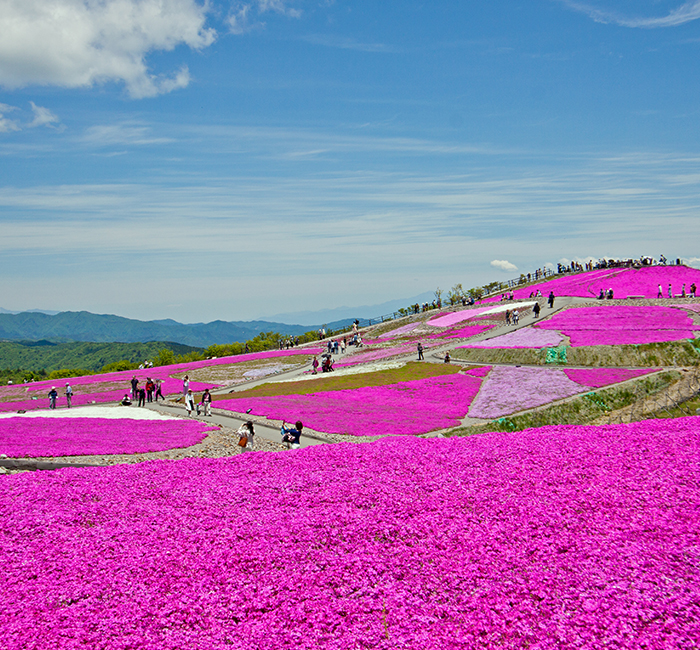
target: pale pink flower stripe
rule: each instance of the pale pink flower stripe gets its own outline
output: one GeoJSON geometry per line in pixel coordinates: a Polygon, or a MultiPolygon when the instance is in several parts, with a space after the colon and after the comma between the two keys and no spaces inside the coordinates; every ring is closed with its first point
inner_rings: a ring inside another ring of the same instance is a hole
{"type": "Polygon", "coordinates": [[[700,312],[700,302],[695,302],[697,303],[693,303],[679,304],[673,305],[673,307],[679,308],[695,312],[700,312]]]}
{"type": "Polygon", "coordinates": [[[480,341],[461,346],[459,348],[502,348],[506,349],[525,348],[533,348],[556,347],[564,340],[560,333],[547,330],[540,330],[529,327],[525,327],[485,341],[480,341]]]}
{"type": "Polygon", "coordinates": [[[700,329],[688,314],[673,308],[661,306],[644,306],[602,305],[593,307],[571,308],[556,314],[551,318],[534,326],[543,329],[560,331],[570,338],[572,346],[639,344],[674,341],[693,338],[693,329],[700,329]]]}
{"type": "Polygon", "coordinates": [[[393,385],[316,393],[308,395],[232,399],[214,402],[216,407],[241,412],[251,408],[254,415],[267,417],[271,419],[293,421],[300,419],[309,428],[322,432],[359,436],[420,434],[434,430],[457,426],[467,413],[470,404],[479,389],[481,382],[479,378],[456,374],[405,382],[393,385]]]}
{"type": "Polygon", "coordinates": [[[597,298],[601,289],[607,290],[612,288],[616,299],[626,298],[630,296],[642,296],[649,299],[657,298],[658,284],[662,285],[664,299],[668,297],[668,284],[671,283],[674,296],[681,294],[682,283],[686,283],[686,293],[693,282],[700,286],[700,270],[681,266],[655,266],[638,269],[600,269],[589,272],[565,276],[526,287],[514,290],[515,299],[527,298],[533,290],[539,289],[545,298],[552,290],[556,296],[573,296],[597,298]]]}
{"type": "Polygon", "coordinates": [[[437,334],[433,334],[428,338],[435,339],[440,338],[444,339],[459,338],[470,338],[478,335],[495,327],[492,323],[488,325],[472,325],[456,329],[451,329],[443,333],[437,334]]]}
{"type": "Polygon", "coordinates": [[[501,417],[547,404],[588,390],[571,380],[560,368],[545,368],[496,366],[491,371],[482,386],[469,411],[469,417],[489,419],[501,417]]]}
{"type": "Polygon", "coordinates": [[[694,648],[700,635],[700,593],[698,505],[700,501],[700,418],[686,418],[597,427],[554,426],[536,430],[448,439],[388,438],[368,445],[327,445],[281,454],[251,453],[224,459],[193,459],[21,474],[0,480],[0,556],[3,568],[2,646],[7,650],[101,648],[112,650],[300,650],[374,648],[407,650],[609,648],[624,650],[694,648]]]}
{"type": "Polygon", "coordinates": [[[568,378],[577,383],[592,388],[597,388],[625,381],[651,373],[657,372],[657,369],[629,369],[607,368],[593,368],[589,369],[562,369],[568,378]]]}
{"type": "Polygon", "coordinates": [[[418,327],[422,323],[418,322],[414,322],[403,326],[380,335],[376,338],[381,339],[394,338],[411,332],[418,327]]]}
{"type": "Polygon", "coordinates": [[[436,327],[448,327],[475,317],[493,308],[493,306],[487,306],[489,307],[477,308],[472,308],[449,313],[442,315],[427,322],[428,325],[436,327]]]}
{"type": "Polygon", "coordinates": [[[160,451],[191,446],[200,442],[207,436],[206,432],[216,428],[200,421],[175,420],[171,421],[102,419],[98,418],[31,418],[18,416],[0,419],[0,453],[14,458],[23,457],[48,457],[86,455],[130,454],[160,451]]]}

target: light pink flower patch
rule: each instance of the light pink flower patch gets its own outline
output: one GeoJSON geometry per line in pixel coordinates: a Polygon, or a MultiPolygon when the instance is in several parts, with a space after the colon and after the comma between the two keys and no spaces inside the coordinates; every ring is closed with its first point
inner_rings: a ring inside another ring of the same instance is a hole
{"type": "Polygon", "coordinates": [[[694,648],[700,635],[700,600],[698,504],[700,500],[700,417],[598,427],[556,427],[455,439],[425,440],[403,437],[363,445],[339,444],[277,454],[249,453],[230,459],[201,459],[31,473],[7,477],[0,481],[0,556],[3,568],[2,646],[7,649],[212,650],[327,650],[403,648],[407,650],[609,648],[622,650],[694,648]]]}
{"type": "Polygon", "coordinates": [[[376,338],[381,339],[395,338],[409,333],[416,329],[422,323],[418,322],[414,322],[395,329],[380,335],[376,338]]]}
{"type": "Polygon", "coordinates": [[[466,309],[446,314],[430,320],[427,324],[435,327],[449,327],[461,322],[468,320],[492,309],[492,305],[487,307],[466,309]]]}
{"type": "Polygon", "coordinates": [[[481,348],[492,349],[501,348],[505,349],[526,348],[533,348],[556,347],[564,340],[562,335],[554,331],[534,329],[530,327],[525,327],[485,341],[480,341],[461,346],[459,348],[481,348]]]}
{"type": "Polygon", "coordinates": [[[168,421],[152,420],[81,418],[62,418],[24,417],[14,417],[0,418],[0,453],[12,457],[47,457],[89,455],[129,454],[162,451],[167,449],[188,447],[201,442],[214,427],[200,421],[176,420],[168,421]]]}
{"type": "Polygon", "coordinates": [[[688,303],[684,304],[678,304],[672,306],[674,307],[679,308],[695,312],[700,312],[700,303],[688,303]]]}
{"type": "Polygon", "coordinates": [[[661,306],[644,306],[602,305],[593,307],[571,308],[556,314],[551,318],[535,325],[537,328],[560,331],[570,338],[572,346],[639,344],[674,341],[693,338],[693,330],[700,327],[694,324],[690,316],[677,309],[661,306]]]}
{"type": "Polygon", "coordinates": [[[657,372],[657,369],[630,369],[608,368],[592,368],[588,369],[562,369],[568,378],[577,383],[592,388],[597,388],[625,381],[651,373],[657,372]]]}
{"type": "Polygon", "coordinates": [[[469,417],[489,419],[501,417],[547,404],[586,391],[586,388],[571,380],[561,369],[528,367],[495,366],[484,382],[469,411],[469,417]]]}
{"type": "Polygon", "coordinates": [[[413,435],[456,426],[465,415],[481,383],[479,378],[456,374],[417,380],[386,386],[316,393],[308,395],[251,398],[217,401],[215,407],[241,412],[251,408],[254,415],[280,420],[295,421],[299,419],[312,429],[325,432],[359,436],[388,435],[413,435]]]}

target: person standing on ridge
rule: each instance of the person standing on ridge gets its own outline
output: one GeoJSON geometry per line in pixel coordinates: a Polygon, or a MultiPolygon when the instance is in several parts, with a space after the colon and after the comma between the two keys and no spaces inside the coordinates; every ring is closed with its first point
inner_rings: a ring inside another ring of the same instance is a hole
{"type": "Polygon", "coordinates": [[[71,407],[73,392],[72,388],[69,383],[66,383],[65,394],[68,408],[72,408],[71,407]]]}
{"type": "Polygon", "coordinates": [[[424,360],[423,347],[421,342],[417,343],[418,360],[424,360]]]}

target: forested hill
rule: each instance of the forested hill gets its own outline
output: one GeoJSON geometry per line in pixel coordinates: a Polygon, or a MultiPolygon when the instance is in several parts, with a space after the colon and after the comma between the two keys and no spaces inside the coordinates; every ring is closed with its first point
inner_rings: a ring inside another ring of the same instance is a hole
{"type": "Polygon", "coordinates": [[[204,354],[204,349],[169,342],[127,343],[113,343],[103,342],[99,343],[77,342],[56,343],[45,341],[20,341],[16,342],[0,341],[0,369],[21,369],[25,371],[41,371],[50,372],[65,369],[82,369],[95,372],[110,364],[126,361],[136,365],[146,360],[153,360],[161,350],[169,350],[176,355],[185,355],[193,353],[204,354]]]}
{"type": "Polygon", "coordinates": [[[103,315],[84,312],[62,312],[54,315],[32,312],[25,312],[17,314],[0,314],[0,340],[34,340],[112,342],[128,342],[169,341],[195,347],[207,347],[214,344],[225,344],[249,340],[262,332],[274,331],[283,335],[299,335],[313,328],[305,326],[291,325],[262,321],[214,321],[209,323],[185,324],[170,320],[156,321],[142,321],[111,315],[103,315]]]}

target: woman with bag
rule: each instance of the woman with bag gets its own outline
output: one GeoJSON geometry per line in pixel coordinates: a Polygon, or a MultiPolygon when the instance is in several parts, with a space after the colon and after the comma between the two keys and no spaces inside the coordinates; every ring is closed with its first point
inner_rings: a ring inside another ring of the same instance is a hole
{"type": "Polygon", "coordinates": [[[239,427],[239,428],[236,432],[239,437],[238,445],[244,449],[254,449],[254,438],[255,434],[253,424],[251,421],[247,421],[239,427]]]}
{"type": "Polygon", "coordinates": [[[285,427],[286,422],[284,420],[281,427],[282,442],[287,443],[287,449],[300,449],[300,438],[303,428],[303,424],[300,420],[296,422],[294,428],[290,427],[285,427]]]}

